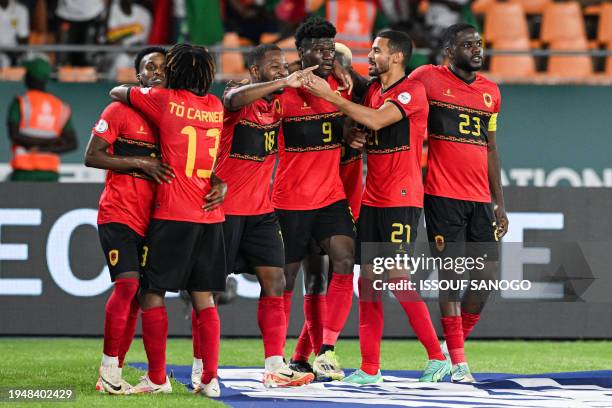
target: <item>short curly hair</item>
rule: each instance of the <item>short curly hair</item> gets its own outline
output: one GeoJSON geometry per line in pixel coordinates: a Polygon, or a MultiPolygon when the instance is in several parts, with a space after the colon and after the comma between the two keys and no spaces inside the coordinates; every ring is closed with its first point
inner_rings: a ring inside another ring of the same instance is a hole
{"type": "Polygon", "coordinates": [[[154,53],[159,53],[164,55],[165,56],[167,52],[165,48],[157,46],[151,46],[153,47],[148,47],[143,49],[139,51],[135,58],[134,63],[135,70],[137,74],[140,73],[140,65],[145,56],[154,53]]]}
{"type": "Polygon", "coordinates": [[[305,39],[320,38],[334,38],[336,35],[336,29],[333,24],[320,17],[316,16],[308,19],[298,27],[295,36],[295,43],[297,48],[300,48],[305,39]]]}

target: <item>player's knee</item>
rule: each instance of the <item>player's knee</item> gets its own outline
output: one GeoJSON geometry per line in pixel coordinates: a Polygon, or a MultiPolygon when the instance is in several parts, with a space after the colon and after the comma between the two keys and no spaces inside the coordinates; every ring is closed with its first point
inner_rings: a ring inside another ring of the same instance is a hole
{"type": "Polygon", "coordinates": [[[284,274],[281,271],[281,273],[270,276],[264,281],[262,281],[262,289],[264,296],[282,296],[283,292],[286,288],[286,282],[284,274]]]}
{"type": "Polygon", "coordinates": [[[354,261],[354,257],[351,253],[346,253],[336,259],[332,260],[334,270],[334,273],[344,274],[348,274],[353,273],[354,261]]]}

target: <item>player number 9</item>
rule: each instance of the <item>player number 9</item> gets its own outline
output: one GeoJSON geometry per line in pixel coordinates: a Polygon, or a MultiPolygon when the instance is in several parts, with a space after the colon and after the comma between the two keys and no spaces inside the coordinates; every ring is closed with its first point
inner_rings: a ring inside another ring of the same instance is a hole
{"type": "Polygon", "coordinates": [[[323,142],[327,143],[332,141],[332,127],[331,122],[323,122],[322,125],[322,133],[327,137],[323,138],[323,142]]]}

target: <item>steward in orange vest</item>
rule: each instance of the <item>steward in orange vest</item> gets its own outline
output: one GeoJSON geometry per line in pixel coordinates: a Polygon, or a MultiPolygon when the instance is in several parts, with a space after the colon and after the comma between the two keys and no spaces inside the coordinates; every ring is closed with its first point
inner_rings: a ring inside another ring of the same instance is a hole
{"type": "Polygon", "coordinates": [[[368,75],[368,60],[367,56],[371,47],[372,41],[372,33],[376,17],[377,8],[374,0],[328,0],[326,7],[326,17],[328,21],[336,27],[337,32],[335,40],[346,45],[353,53],[352,62],[353,69],[362,75],[368,75]]]}
{"type": "Polygon", "coordinates": [[[56,97],[45,91],[46,83],[49,77],[51,70],[49,63],[41,58],[36,58],[23,63],[26,69],[25,84],[28,90],[25,94],[16,97],[9,108],[8,121],[9,138],[13,144],[11,166],[13,170],[10,176],[10,181],[57,181],[59,177],[59,170],[60,160],[58,154],[74,150],[77,146],[76,136],[70,120],[70,107],[56,97]]]}

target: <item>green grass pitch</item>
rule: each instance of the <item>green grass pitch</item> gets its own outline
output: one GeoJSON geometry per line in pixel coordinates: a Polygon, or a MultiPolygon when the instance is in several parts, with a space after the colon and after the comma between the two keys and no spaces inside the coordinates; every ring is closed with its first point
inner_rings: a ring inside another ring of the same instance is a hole
{"type": "MultiPolygon", "coordinates": [[[[176,407],[180,406],[219,407],[224,404],[191,395],[186,388],[177,382],[173,383],[174,392],[170,395],[138,396],[122,397],[98,394],[94,390],[102,347],[102,339],[8,338],[0,338],[0,388],[73,388],[77,394],[75,402],[49,403],[0,403],[5,407],[19,407],[81,406],[88,407],[176,407]]],[[[473,372],[508,372],[517,374],[610,369],[612,365],[611,341],[580,341],[564,342],[542,341],[474,341],[467,342],[466,350],[473,372]]],[[[381,356],[382,369],[419,370],[423,368],[426,356],[420,344],[413,340],[385,340],[382,345],[381,356]]],[[[221,339],[220,365],[249,366],[261,366],[263,362],[263,347],[260,339],[221,339]]],[[[170,339],[167,348],[167,360],[169,364],[191,365],[192,359],[191,341],[187,339],[170,339]]],[[[337,348],[343,367],[357,367],[360,361],[358,340],[340,340],[337,348]]],[[[141,339],[137,338],[134,342],[126,360],[130,362],[145,362],[146,358],[141,339]]],[[[142,372],[129,367],[124,369],[124,377],[129,382],[136,383],[142,372]]],[[[289,352],[295,347],[295,340],[290,338],[285,349],[289,352]]]]}

